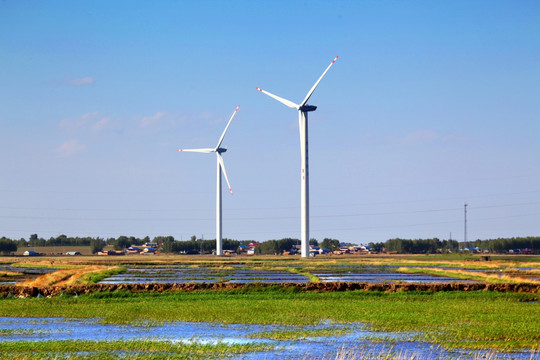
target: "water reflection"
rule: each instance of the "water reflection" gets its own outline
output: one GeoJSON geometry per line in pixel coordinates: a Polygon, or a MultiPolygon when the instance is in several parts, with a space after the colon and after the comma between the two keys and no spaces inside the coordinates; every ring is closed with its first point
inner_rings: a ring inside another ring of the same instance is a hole
{"type": "MultiPolygon", "coordinates": [[[[2,342],[13,341],[80,340],[103,341],[128,340],[148,340],[208,344],[222,343],[229,344],[269,344],[273,346],[273,350],[262,352],[238,355],[235,359],[326,359],[349,358],[361,359],[380,358],[381,354],[402,354],[400,358],[429,359],[481,359],[489,352],[459,349],[448,350],[426,342],[416,340],[420,334],[379,332],[370,331],[369,327],[360,323],[337,324],[325,323],[314,326],[251,325],[234,324],[175,322],[157,324],[147,323],[132,325],[116,325],[102,324],[99,319],[31,318],[18,318],[0,317],[0,337],[2,342]],[[280,331],[306,333],[307,337],[295,341],[287,340],[273,340],[266,338],[266,334],[280,331]],[[308,333],[323,329],[329,330],[330,336],[310,336],[308,333]]],[[[518,353],[489,353],[489,359],[539,359],[537,354],[524,352],[518,353]]]]}
{"type": "MultiPolygon", "coordinates": [[[[212,267],[195,268],[188,265],[154,266],[150,265],[128,268],[126,273],[114,275],[105,279],[100,283],[107,283],[111,284],[126,283],[138,284],[143,283],[199,283],[203,282],[212,283],[218,282],[241,283],[252,283],[256,282],[267,283],[305,283],[310,281],[306,276],[278,269],[274,270],[255,270],[243,265],[238,265],[229,269],[212,268],[212,267]]],[[[396,272],[393,266],[362,267],[352,266],[348,272],[341,267],[336,267],[336,271],[315,271],[311,273],[317,277],[323,282],[385,282],[446,283],[458,281],[454,278],[442,276],[421,274],[406,274],[396,272]]],[[[459,280],[459,282],[472,283],[477,282],[470,280],[459,280]]]]}

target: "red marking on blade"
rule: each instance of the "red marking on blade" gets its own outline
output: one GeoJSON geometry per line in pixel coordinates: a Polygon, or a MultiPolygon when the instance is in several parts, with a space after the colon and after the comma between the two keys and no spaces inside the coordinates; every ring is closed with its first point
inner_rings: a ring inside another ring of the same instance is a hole
{"type": "Polygon", "coordinates": [[[257,87],[256,89],[261,92],[262,92],[262,89],[257,87]]]}
{"type": "Polygon", "coordinates": [[[178,149],[177,151],[184,151],[182,149],[178,149]]]}

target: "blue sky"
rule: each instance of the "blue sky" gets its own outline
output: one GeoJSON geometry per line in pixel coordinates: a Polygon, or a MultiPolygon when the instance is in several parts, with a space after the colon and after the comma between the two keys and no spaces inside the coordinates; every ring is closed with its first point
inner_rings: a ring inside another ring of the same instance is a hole
{"type": "Polygon", "coordinates": [[[19,238],[35,233],[44,238],[61,235],[115,237],[121,235],[215,238],[215,155],[176,152],[178,148],[214,147],[236,105],[241,106],[222,144],[228,148],[224,161],[235,196],[223,193],[223,237],[244,240],[265,240],[300,236],[300,160],[297,112],[256,91],[257,86],[298,103],[336,55],[340,56],[309,101],[319,107],[309,117],[311,236],[319,240],[329,237],[355,243],[379,242],[392,238],[464,238],[464,202],[468,203],[468,240],[540,235],[540,4],[536,1],[309,1],[156,1],[37,2],[7,0],[0,5],[0,236],[19,238]]]}

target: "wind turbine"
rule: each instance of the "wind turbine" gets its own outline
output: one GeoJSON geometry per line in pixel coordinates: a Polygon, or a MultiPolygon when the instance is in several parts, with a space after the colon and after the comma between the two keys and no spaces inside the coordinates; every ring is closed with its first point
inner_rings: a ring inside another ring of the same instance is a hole
{"type": "Polygon", "coordinates": [[[300,104],[296,104],[288,100],[270,93],[257,87],[257,90],[273,98],[287,106],[299,110],[299,116],[300,139],[301,157],[301,257],[309,257],[309,175],[308,152],[308,112],[314,111],[318,108],[312,105],[308,105],[307,102],[322,79],[330,68],[339,57],[336,56],[307,94],[305,98],[300,104]]]}
{"type": "Polygon", "coordinates": [[[228,150],[220,147],[229,126],[232,120],[236,114],[239,108],[239,104],[234,111],[219,140],[215,148],[187,149],[178,149],[178,151],[183,152],[216,153],[217,159],[217,185],[216,208],[216,255],[223,255],[222,246],[222,206],[221,202],[222,198],[222,171],[232,196],[233,193],[226,172],[223,160],[221,154],[228,150]]]}

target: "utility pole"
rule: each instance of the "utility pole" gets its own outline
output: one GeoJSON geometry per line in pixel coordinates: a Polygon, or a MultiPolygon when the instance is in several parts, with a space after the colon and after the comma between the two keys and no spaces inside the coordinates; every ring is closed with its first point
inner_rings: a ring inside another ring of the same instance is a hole
{"type": "Polygon", "coordinates": [[[469,246],[467,240],[467,208],[468,204],[466,202],[464,205],[464,239],[465,245],[468,249],[469,246]]]}
{"type": "Polygon", "coordinates": [[[204,239],[204,235],[201,235],[200,250],[200,254],[203,254],[203,249],[204,251],[203,245],[204,239]]]}

